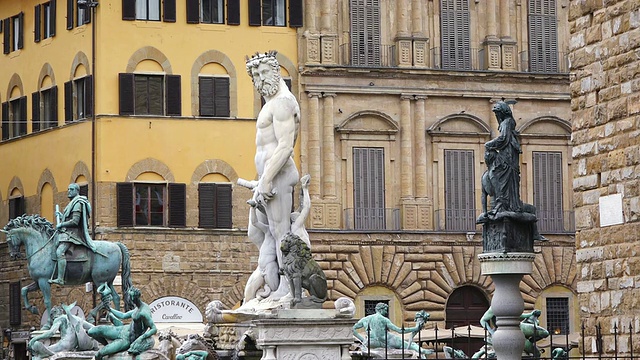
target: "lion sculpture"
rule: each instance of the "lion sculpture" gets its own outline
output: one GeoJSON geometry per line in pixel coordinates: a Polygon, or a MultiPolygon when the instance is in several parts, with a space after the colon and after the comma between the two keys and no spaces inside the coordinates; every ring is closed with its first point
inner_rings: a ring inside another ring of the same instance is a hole
{"type": "Polygon", "coordinates": [[[291,304],[292,307],[308,308],[320,308],[322,304],[327,298],[327,286],[326,277],[323,271],[314,259],[312,258],[310,249],[304,241],[298,236],[289,232],[283,240],[281,245],[281,249],[283,257],[283,266],[280,270],[280,273],[286,275],[289,281],[290,290],[293,297],[291,304]],[[308,291],[310,297],[302,298],[303,289],[308,291]]]}

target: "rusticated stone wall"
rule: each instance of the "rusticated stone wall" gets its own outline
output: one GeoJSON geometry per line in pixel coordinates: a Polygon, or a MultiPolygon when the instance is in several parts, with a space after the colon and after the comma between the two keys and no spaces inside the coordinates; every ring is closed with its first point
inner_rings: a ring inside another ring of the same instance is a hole
{"type": "MultiPolygon", "coordinates": [[[[629,325],[633,326],[635,339],[640,328],[637,314],[640,307],[640,257],[638,243],[640,231],[640,143],[638,139],[640,122],[640,3],[636,0],[617,0],[594,1],[571,0],[569,15],[571,33],[572,99],[574,177],[574,201],[576,208],[576,255],[578,267],[578,289],[581,314],[587,330],[586,354],[597,352],[593,338],[596,324],[601,324],[605,340],[603,351],[614,352],[613,326],[617,324],[619,335],[617,340],[619,352],[630,353],[629,325]],[[601,202],[614,198],[621,197],[622,201],[604,208],[601,202]],[[606,219],[614,212],[619,212],[621,220],[612,222],[606,219]]],[[[640,342],[635,341],[633,353],[640,351],[640,342]]]]}

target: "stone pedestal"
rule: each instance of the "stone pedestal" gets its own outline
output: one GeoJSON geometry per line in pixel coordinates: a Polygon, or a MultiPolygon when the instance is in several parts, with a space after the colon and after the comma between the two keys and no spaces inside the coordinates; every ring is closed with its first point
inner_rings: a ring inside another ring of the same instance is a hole
{"type": "Polygon", "coordinates": [[[491,276],[495,286],[495,291],[491,303],[491,308],[496,318],[497,329],[492,337],[494,349],[498,360],[520,360],[525,346],[525,338],[520,328],[520,316],[524,310],[524,301],[519,288],[520,281],[525,274],[532,274],[535,253],[524,252],[526,253],[483,253],[478,256],[481,266],[482,274],[491,276]]]}
{"type": "Polygon", "coordinates": [[[263,352],[262,360],[288,359],[311,360],[321,359],[334,360],[350,360],[349,348],[353,341],[352,327],[357,320],[349,318],[335,318],[335,310],[320,310],[280,310],[275,318],[255,320],[251,322],[257,345],[263,352]]]}

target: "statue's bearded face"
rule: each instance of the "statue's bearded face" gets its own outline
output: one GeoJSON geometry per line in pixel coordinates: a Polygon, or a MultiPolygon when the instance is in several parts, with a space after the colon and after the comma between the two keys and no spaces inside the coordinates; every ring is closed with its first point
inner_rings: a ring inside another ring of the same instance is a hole
{"type": "Polygon", "coordinates": [[[273,96],[278,90],[279,83],[280,77],[279,73],[275,71],[273,67],[266,63],[261,63],[259,66],[252,69],[252,74],[254,85],[258,91],[262,96],[273,96]]]}

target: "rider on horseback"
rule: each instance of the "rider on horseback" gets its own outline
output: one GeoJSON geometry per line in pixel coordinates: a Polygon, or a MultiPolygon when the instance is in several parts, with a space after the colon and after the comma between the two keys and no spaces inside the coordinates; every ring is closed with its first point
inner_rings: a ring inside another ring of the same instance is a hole
{"type": "Polygon", "coordinates": [[[68,198],[71,199],[63,212],[56,211],[56,218],[59,219],[56,227],[57,231],[57,241],[58,243],[56,252],[57,262],[57,278],[49,280],[50,283],[64,285],[64,278],[67,261],[65,255],[72,244],[85,246],[95,253],[96,249],[90,236],[88,222],[91,212],[91,207],[87,197],[79,194],[80,188],[78,184],[73,183],[68,186],[68,198]]]}

